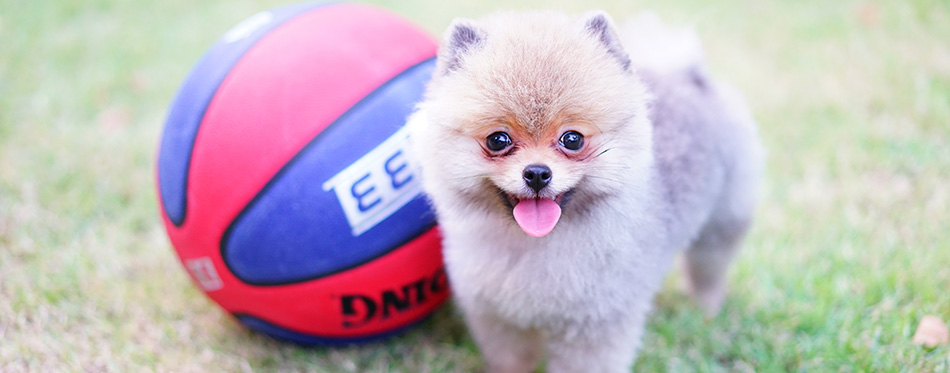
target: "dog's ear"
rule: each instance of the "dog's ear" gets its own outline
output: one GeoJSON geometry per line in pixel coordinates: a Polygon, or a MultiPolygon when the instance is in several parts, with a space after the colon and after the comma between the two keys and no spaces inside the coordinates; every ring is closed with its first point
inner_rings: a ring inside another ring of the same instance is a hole
{"type": "Polygon", "coordinates": [[[619,63],[624,70],[629,70],[631,63],[631,59],[620,43],[619,37],[609,16],[604,12],[600,10],[595,10],[587,14],[585,26],[587,31],[598,40],[619,63]]]}
{"type": "Polygon", "coordinates": [[[444,35],[441,48],[439,52],[439,59],[438,64],[440,73],[444,75],[456,70],[461,67],[464,57],[484,42],[485,37],[485,33],[476,26],[472,20],[457,18],[452,23],[444,35]]]}

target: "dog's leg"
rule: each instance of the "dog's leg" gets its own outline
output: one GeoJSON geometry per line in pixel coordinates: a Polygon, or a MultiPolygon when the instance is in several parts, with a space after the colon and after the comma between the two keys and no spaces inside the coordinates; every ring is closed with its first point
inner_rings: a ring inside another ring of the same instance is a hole
{"type": "MultiPolygon", "coordinates": [[[[649,311],[649,304],[647,303],[631,310],[626,316],[626,322],[619,320],[596,327],[587,326],[573,334],[550,335],[547,342],[547,371],[551,373],[600,372],[608,373],[619,372],[629,372],[636,358],[641,342],[646,317],[649,311]]],[[[651,302],[648,298],[644,302],[651,302]]]]}
{"type": "Polygon", "coordinates": [[[740,247],[740,243],[747,230],[749,223],[748,219],[718,218],[714,216],[712,221],[705,226],[691,247],[684,255],[684,270],[687,288],[692,297],[708,317],[712,317],[719,313],[726,293],[726,276],[728,272],[729,265],[740,247]]]}
{"type": "Polygon", "coordinates": [[[537,332],[522,330],[492,318],[480,315],[467,315],[469,328],[487,364],[487,371],[491,373],[524,373],[533,371],[538,364],[542,353],[540,341],[540,337],[537,332]]]}

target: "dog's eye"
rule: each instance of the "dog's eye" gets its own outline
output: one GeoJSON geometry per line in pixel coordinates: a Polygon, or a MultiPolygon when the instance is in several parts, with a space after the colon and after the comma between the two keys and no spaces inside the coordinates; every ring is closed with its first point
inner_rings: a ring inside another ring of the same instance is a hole
{"type": "Polygon", "coordinates": [[[510,137],[507,133],[499,131],[491,134],[486,138],[486,145],[489,150],[497,152],[505,149],[511,146],[512,142],[510,137]]]}
{"type": "Polygon", "coordinates": [[[569,150],[575,151],[581,149],[584,144],[584,139],[583,135],[576,131],[570,130],[563,133],[559,141],[561,146],[569,150]]]}

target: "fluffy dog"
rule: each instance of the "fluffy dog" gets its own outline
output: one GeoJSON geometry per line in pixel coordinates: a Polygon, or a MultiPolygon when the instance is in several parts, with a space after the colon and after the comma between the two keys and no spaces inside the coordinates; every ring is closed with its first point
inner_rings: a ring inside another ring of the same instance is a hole
{"type": "Polygon", "coordinates": [[[652,300],[676,253],[685,248],[685,270],[692,295],[709,314],[717,312],[723,298],[725,272],[750,222],[755,203],[761,156],[754,123],[740,98],[705,74],[698,41],[690,33],[674,31],[649,18],[624,29],[632,55],[623,47],[618,33],[606,13],[592,12],[577,18],[555,13],[505,13],[478,21],[456,20],[445,33],[435,72],[425,97],[409,121],[412,154],[421,171],[424,188],[434,206],[442,232],[446,266],[456,299],[491,372],[531,372],[545,355],[549,372],[608,372],[628,370],[635,359],[652,300]]]}

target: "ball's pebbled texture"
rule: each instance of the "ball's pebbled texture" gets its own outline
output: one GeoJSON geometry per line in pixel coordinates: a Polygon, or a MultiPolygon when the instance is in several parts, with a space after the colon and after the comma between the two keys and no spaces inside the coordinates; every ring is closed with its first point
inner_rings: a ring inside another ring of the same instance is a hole
{"type": "Polygon", "coordinates": [[[403,126],[433,70],[436,44],[430,36],[401,18],[376,8],[353,4],[300,3],[253,15],[223,36],[196,65],[175,97],[164,128],[158,160],[159,199],[167,232],[184,266],[207,295],[248,327],[274,337],[303,344],[349,344],[382,338],[405,329],[434,311],[449,295],[434,218],[422,196],[419,181],[403,152],[406,136],[403,126]]]}

